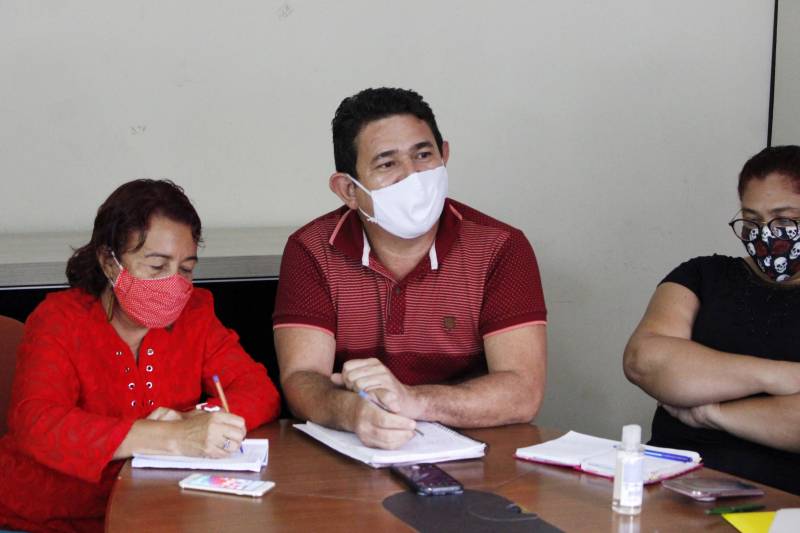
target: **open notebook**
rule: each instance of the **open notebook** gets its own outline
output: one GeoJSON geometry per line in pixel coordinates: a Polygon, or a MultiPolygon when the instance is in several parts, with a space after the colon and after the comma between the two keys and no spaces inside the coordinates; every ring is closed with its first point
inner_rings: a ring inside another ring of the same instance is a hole
{"type": "Polygon", "coordinates": [[[242,444],[243,452],[238,450],[227,457],[218,459],[183,456],[135,454],[132,461],[132,468],[166,468],[241,471],[248,471],[259,472],[263,466],[267,464],[268,458],[268,439],[245,439],[242,444]]]}
{"type": "MultiPolygon", "coordinates": [[[[615,472],[616,454],[619,441],[601,438],[570,431],[562,437],[540,444],[517,449],[514,456],[520,459],[574,468],[592,474],[613,478],[615,472]]],[[[699,468],[701,459],[699,454],[693,451],[645,446],[646,453],[644,461],[644,483],[654,483],[699,468]],[[686,462],[649,456],[646,451],[670,454],[686,458],[686,462]]]]}
{"type": "Polygon", "coordinates": [[[423,434],[417,434],[399,449],[391,450],[376,449],[365,446],[354,433],[330,429],[310,422],[302,424],[295,424],[294,427],[343,454],[377,468],[401,464],[430,463],[481,457],[485,454],[485,444],[469,438],[439,424],[427,422],[417,422],[416,428],[423,434]]]}

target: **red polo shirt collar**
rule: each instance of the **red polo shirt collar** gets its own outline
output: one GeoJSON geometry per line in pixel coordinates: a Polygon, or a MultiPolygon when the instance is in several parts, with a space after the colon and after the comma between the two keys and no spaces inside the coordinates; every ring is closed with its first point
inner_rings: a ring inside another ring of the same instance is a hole
{"type": "MultiPolygon", "coordinates": [[[[361,219],[356,211],[343,206],[341,216],[329,239],[329,244],[346,255],[362,263],[365,248],[369,246],[361,219]]],[[[436,268],[436,263],[440,264],[444,260],[458,237],[463,217],[451,200],[447,198],[440,218],[436,237],[429,257],[432,269],[436,268]]],[[[372,260],[377,261],[374,254],[370,253],[372,260]]]]}

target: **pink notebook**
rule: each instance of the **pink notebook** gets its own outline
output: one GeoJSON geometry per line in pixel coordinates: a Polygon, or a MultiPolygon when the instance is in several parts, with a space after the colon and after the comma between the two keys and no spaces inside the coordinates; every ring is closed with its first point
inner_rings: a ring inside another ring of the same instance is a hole
{"type": "MultiPolygon", "coordinates": [[[[518,459],[572,468],[588,473],[610,478],[614,478],[616,452],[620,442],[570,431],[562,437],[540,444],[517,449],[515,455],[518,459]]],[[[655,483],[702,467],[700,455],[694,451],[645,446],[644,475],[645,484],[655,483]],[[683,460],[676,460],[653,456],[648,454],[657,454],[668,457],[673,456],[683,460]]]]}

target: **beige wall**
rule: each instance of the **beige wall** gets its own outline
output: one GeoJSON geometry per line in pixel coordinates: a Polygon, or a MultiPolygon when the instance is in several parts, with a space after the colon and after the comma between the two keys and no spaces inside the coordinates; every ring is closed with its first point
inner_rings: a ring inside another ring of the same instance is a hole
{"type": "Polygon", "coordinates": [[[0,2],[0,232],[88,228],[99,203],[117,184],[134,177],[170,177],[187,188],[208,226],[298,225],[338,205],[326,186],[332,163],[329,123],[342,97],[368,86],[392,85],[415,88],[430,101],[451,147],[451,195],[525,230],[540,260],[550,315],[550,362],[548,391],[540,423],[614,436],[625,422],[647,423],[655,403],[623,379],[620,354],[658,280],[686,257],[717,252],[740,253],[725,223],[736,210],[735,176],[745,159],[763,147],[766,140],[772,22],[772,3],[745,0],[611,1],[356,1],[66,1],[0,2]]]}
{"type": "Polygon", "coordinates": [[[775,81],[772,141],[772,145],[795,144],[800,144],[800,34],[797,30],[800,26],[800,0],[784,0],[779,2],[776,56],[776,72],[775,81]]]}

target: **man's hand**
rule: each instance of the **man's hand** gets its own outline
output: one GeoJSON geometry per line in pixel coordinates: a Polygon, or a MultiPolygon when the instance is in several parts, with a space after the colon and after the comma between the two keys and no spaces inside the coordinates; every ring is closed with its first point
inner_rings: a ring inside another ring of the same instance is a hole
{"type": "Polygon", "coordinates": [[[414,394],[412,388],[403,384],[393,375],[391,371],[376,358],[351,360],[344,363],[341,373],[335,373],[331,375],[332,383],[357,393],[362,390],[367,393],[387,410],[411,419],[419,418],[422,411],[418,398],[414,394]]]}
{"type": "Polygon", "coordinates": [[[354,431],[361,441],[368,446],[386,449],[395,449],[400,447],[413,437],[416,424],[415,420],[391,413],[362,398],[358,398],[358,402],[355,409],[353,425],[354,431]]]}
{"type": "Polygon", "coordinates": [[[332,383],[356,393],[363,391],[369,395],[370,399],[359,398],[354,409],[352,427],[359,438],[365,445],[387,449],[399,448],[413,437],[416,424],[414,418],[415,400],[410,388],[399,382],[389,370],[376,358],[351,360],[343,364],[342,372],[330,375],[332,383]]]}
{"type": "Polygon", "coordinates": [[[721,429],[719,425],[715,421],[719,414],[720,408],[718,403],[712,403],[693,407],[675,407],[664,404],[661,405],[669,414],[689,426],[694,428],[721,429]]]}

